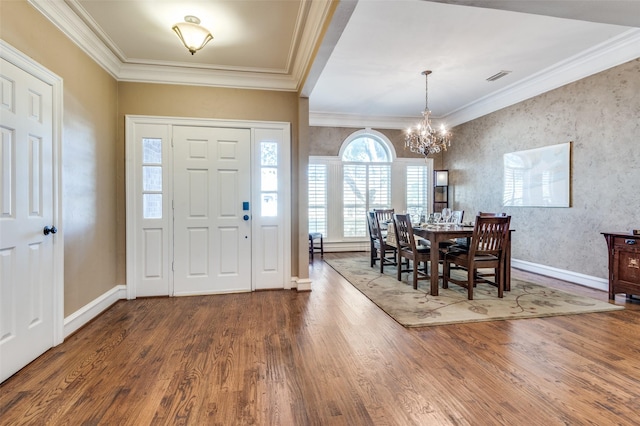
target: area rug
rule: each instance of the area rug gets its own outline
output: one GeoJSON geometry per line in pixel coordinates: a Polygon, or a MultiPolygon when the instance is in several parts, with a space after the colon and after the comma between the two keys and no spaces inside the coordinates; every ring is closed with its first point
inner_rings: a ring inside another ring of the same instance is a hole
{"type": "MultiPolygon", "coordinates": [[[[467,300],[467,290],[451,283],[448,289],[440,288],[438,297],[429,295],[429,281],[419,281],[418,291],[413,288],[410,274],[403,274],[402,281],[397,281],[395,267],[385,267],[384,275],[379,273],[379,266],[371,268],[369,257],[363,255],[346,258],[324,260],[328,264],[380,308],[404,327],[417,327],[459,323],[542,317],[619,310],[624,307],[512,278],[511,283],[511,291],[505,291],[503,299],[497,298],[497,288],[487,284],[478,284],[474,291],[474,300],[467,300]]],[[[461,274],[465,272],[455,271],[461,274]]]]}

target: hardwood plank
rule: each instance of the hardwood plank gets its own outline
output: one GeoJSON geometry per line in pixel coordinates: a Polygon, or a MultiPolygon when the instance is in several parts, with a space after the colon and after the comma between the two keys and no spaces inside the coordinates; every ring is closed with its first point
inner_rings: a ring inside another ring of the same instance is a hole
{"type": "MultiPolygon", "coordinates": [[[[638,302],[618,296],[615,303],[626,305],[625,311],[408,329],[395,322],[327,265],[317,258],[310,266],[313,292],[275,291],[200,297],[152,298],[118,302],[99,317],[0,385],[0,424],[98,424],[143,425],[159,424],[380,425],[444,424],[461,425],[496,424],[635,424],[640,407],[639,333],[638,302]]],[[[514,276],[607,301],[607,293],[515,270],[514,276]]],[[[325,257],[347,255],[325,253],[325,257]]]]}

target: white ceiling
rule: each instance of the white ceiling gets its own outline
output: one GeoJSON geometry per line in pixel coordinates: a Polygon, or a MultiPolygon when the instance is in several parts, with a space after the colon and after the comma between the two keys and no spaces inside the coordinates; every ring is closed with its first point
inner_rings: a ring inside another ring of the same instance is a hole
{"type": "Polygon", "coordinates": [[[425,101],[424,69],[434,71],[429,78],[429,106],[435,116],[453,126],[640,56],[640,0],[608,1],[557,0],[553,1],[499,0],[474,1],[366,0],[341,1],[333,14],[329,1],[267,0],[212,0],[206,1],[154,0],[70,0],[60,1],[28,0],[115,77],[120,80],[295,91],[310,97],[311,124],[403,128],[421,115],[425,101]],[[186,15],[197,15],[215,38],[192,57],[170,29],[186,15]],[[485,79],[502,70],[512,71],[505,77],[491,83],[485,79]]]}

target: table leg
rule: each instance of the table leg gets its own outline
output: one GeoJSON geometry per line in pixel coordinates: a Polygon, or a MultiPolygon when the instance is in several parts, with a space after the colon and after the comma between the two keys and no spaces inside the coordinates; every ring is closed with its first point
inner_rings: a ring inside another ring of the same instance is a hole
{"type": "Polygon", "coordinates": [[[439,242],[437,237],[434,233],[430,237],[430,243],[431,247],[430,254],[430,265],[431,269],[430,278],[430,294],[433,296],[437,296],[439,292],[439,242]]]}
{"type": "Polygon", "coordinates": [[[511,290],[511,280],[510,276],[511,268],[511,232],[509,232],[509,235],[506,248],[505,259],[504,272],[503,276],[504,290],[509,291],[511,290]]]}

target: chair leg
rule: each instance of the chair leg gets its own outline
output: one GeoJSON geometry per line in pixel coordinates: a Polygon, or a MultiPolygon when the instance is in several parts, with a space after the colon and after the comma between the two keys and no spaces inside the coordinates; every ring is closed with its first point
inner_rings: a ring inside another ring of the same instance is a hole
{"type": "Polygon", "coordinates": [[[473,270],[469,269],[467,272],[467,282],[468,296],[468,300],[473,300],[473,290],[475,279],[475,275],[476,271],[474,268],[473,270]]]}
{"type": "Polygon", "coordinates": [[[503,283],[502,269],[499,267],[494,270],[494,271],[496,275],[496,283],[498,287],[498,297],[503,299],[504,281],[503,283]]]}
{"type": "Polygon", "coordinates": [[[418,272],[419,262],[417,262],[414,258],[413,263],[413,288],[416,289],[417,289],[418,277],[418,272]]]}
{"type": "Polygon", "coordinates": [[[397,280],[400,281],[401,281],[402,266],[402,258],[400,254],[400,250],[398,250],[397,255],[397,280]]]}
{"type": "Polygon", "coordinates": [[[310,238],[310,258],[312,262],[314,258],[314,245],[313,240],[314,239],[310,238]]]}
{"type": "Polygon", "coordinates": [[[323,242],[323,237],[321,233],[320,242],[320,249],[321,257],[323,258],[324,253],[323,242]]]}

